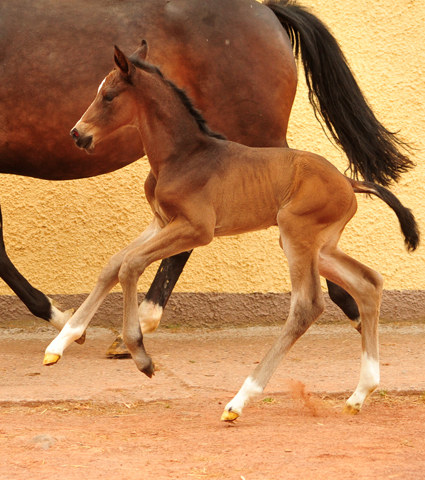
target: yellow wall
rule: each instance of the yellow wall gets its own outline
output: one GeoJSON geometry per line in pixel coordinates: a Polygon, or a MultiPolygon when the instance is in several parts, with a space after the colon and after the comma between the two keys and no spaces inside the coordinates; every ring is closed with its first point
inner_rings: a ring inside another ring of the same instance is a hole
{"type": "MultiPolygon", "coordinates": [[[[150,215],[143,192],[143,181],[149,168],[145,159],[117,172],[93,179],[62,182],[51,182],[4,175],[0,176],[0,200],[2,204],[6,243],[9,255],[20,270],[33,284],[48,294],[72,294],[89,292],[107,259],[131,240],[149,223],[150,215]]],[[[312,0],[306,4],[329,26],[340,43],[365,94],[379,119],[391,130],[401,130],[401,135],[417,149],[414,158],[418,166],[393,190],[404,204],[412,208],[425,233],[425,78],[425,49],[424,45],[425,3],[421,0],[340,0],[336,2],[312,0]]],[[[241,293],[290,291],[290,284],[286,261],[278,245],[276,228],[258,233],[218,240],[194,253],[176,288],[180,292],[226,292],[241,293]]],[[[359,212],[345,231],[341,244],[348,253],[384,274],[386,289],[410,290],[425,289],[425,245],[412,255],[405,252],[396,216],[379,200],[359,197],[359,212]]],[[[290,125],[289,142],[295,148],[310,150],[324,155],[342,171],[346,168],[345,158],[325,137],[308,103],[302,75],[290,125]]],[[[156,265],[146,272],[140,283],[140,291],[146,291],[156,269],[156,265]]],[[[11,294],[10,289],[1,283],[0,294],[11,294]]]]}

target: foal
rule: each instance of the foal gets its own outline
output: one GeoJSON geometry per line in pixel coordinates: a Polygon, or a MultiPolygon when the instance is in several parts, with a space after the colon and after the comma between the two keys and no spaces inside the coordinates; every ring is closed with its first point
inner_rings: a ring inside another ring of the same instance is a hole
{"type": "Polygon", "coordinates": [[[347,290],[357,302],[361,316],[363,352],[360,379],[357,389],[347,402],[347,410],[355,414],[379,383],[378,342],[378,321],[382,287],[381,275],[346,255],[337,245],[344,227],[356,212],[357,205],[354,192],[374,194],[386,202],[398,216],[408,249],[413,250],[418,246],[419,237],[415,221],[411,213],[387,190],[371,183],[350,180],[323,158],[311,153],[282,148],[250,148],[224,140],[220,135],[213,133],[182,91],[163,77],[157,68],[145,62],[147,47],[144,43],[129,59],[115,46],[115,68],[103,81],[93,102],[71,133],[76,145],[89,151],[117,129],[130,125],[140,133],[151,168],[145,184],[146,195],[153,212],[153,220],[143,234],[111,259],[101,273],[94,290],[47,349],[44,364],[52,364],[58,361],[66,347],[83,333],[95,312],[111,288],[120,281],[123,290],[124,304],[123,332],[124,340],[138,368],[151,378],[155,367],[143,346],[143,331],[155,329],[157,325],[140,325],[138,316],[137,281],[148,265],[155,261],[210,243],[215,236],[234,235],[275,226],[279,227],[281,245],[288,259],[292,286],[291,306],[288,318],[278,339],[232,401],[226,406],[222,420],[233,420],[240,415],[244,406],[253,396],[262,392],[274,371],[295,342],[323,312],[324,304],[319,274],[347,290]]]}

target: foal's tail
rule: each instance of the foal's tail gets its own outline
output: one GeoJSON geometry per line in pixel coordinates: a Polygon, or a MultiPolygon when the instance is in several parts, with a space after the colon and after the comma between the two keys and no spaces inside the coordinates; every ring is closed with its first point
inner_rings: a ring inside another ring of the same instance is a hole
{"type": "Polygon", "coordinates": [[[387,186],[393,181],[398,181],[401,174],[407,171],[415,165],[401,150],[408,150],[408,145],[399,139],[396,134],[387,130],[377,119],[365,99],[336,40],[325,25],[305,8],[296,4],[293,0],[272,1],[268,0],[264,3],[273,11],[291,39],[295,57],[301,56],[309,92],[309,98],[316,115],[323,119],[337,145],[341,147],[348,157],[352,174],[357,179],[361,176],[367,180],[387,186]]]}
{"type": "Polygon", "coordinates": [[[395,213],[399,220],[401,229],[405,239],[405,244],[408,251],[412,252],[418,247],[420,239],[419,229],[416,221],[410,209],[404,207],[397,197],[387,189],[379,185],[369,182],[356,181],[351,179],[348,179],[355,193],[363,193],[375,195],[385,202],[395,213]]]}

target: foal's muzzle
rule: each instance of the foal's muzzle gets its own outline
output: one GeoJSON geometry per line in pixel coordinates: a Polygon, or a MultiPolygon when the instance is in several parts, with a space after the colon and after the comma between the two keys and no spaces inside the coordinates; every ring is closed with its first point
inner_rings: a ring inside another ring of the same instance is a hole
{"type": "Polygon", "coordinates": [[[77,146],[78,147],[82,149],[88,150],[91,148],[93,141],[93,137],[91,136],[87,136],[82,133],[79,132],[77,128],[74,127],[71,131],[70,134],[77,146]]]}

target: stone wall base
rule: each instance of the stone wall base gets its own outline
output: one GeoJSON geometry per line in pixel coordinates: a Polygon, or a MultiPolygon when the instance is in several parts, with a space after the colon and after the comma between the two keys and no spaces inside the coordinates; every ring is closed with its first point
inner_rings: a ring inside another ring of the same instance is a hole
{"type": "MultiPolygon", "coordinates": [[[[175,293],[171,297],[165,310],[162,325],[169,328],[196,328],[200,327],[209,328],[235,327],[261,325],[265,326],[282,324],[289,310],[290,294],[263,293],[245,294],[210,293],[175,293]]],[[[425,323],[425,291],[384,291],[381,313],[381,322],[420,323],[425,323]]],[[[122,322],[122,293],[110,293],[90,324],[119,330],[122,322]]],[[[11,326],[18,327],[23,318],[27,319],[34,318],[16,296],[0,296],[0,327],[6,327],[11,326]]],[[[78,308],[87,297],[86,293],[76,295],[50,295],[60,309],[78,308]]],[[[326,292],[326,309],[319,322],[324,323],[342,321],[346,321],[346,317],[330,300],[326,292]]],[[[139,300],[143,300],[144,294],[139,294],[139,300]]]]}

